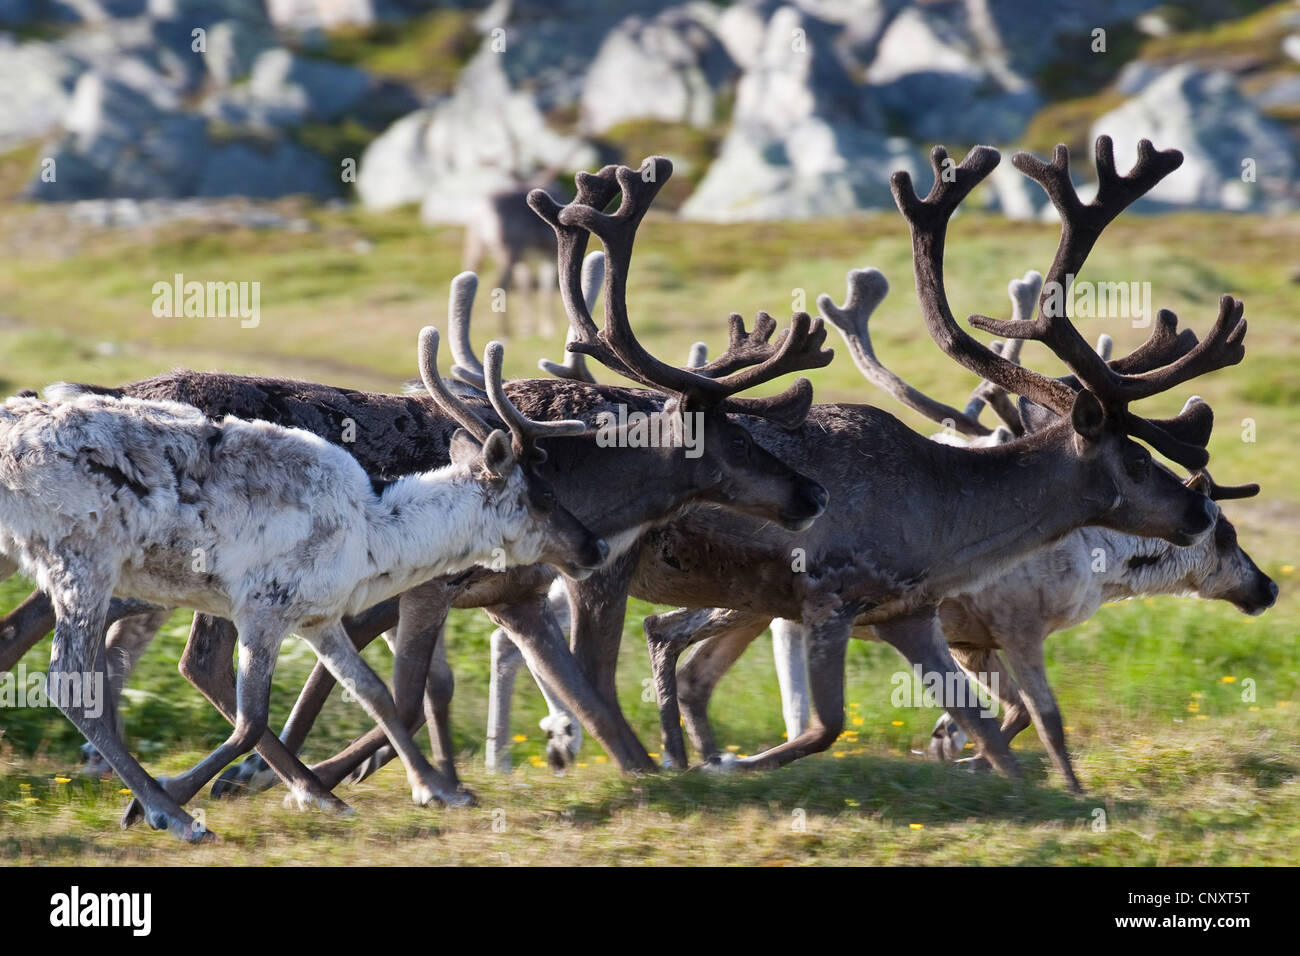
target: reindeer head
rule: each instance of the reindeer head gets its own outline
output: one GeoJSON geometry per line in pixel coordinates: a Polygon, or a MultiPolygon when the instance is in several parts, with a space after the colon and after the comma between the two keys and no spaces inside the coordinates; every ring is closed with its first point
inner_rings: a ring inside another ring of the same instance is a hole
{"type": "MultiPolygon", "coordinates": [[[[1251,557],[1240,546],[1234,526],[1216,507],[1218,513],[1213,534],[1200,545],[1204,557],[1196,565],[1188,583],[1199,598],[1228,601],[1244,613],[1254,616],[1261,614],[1275,603],[1278,595],[1278,585],[1256,565],[1251,557]]],[[[1252,496],[1259,493],[1259,485],[1218,486],[1205,470],[1188,479],[1187,485],[1215,502],[1252,496]]]]}
{"type": "Polygon", "coordinates": [[[959,327],[949,307],[943,280],[943,249],[948,221],[962,200],[1001,161],[996,149],[975,146],[959,166],[952,166],[941,146],[932,150],[935,184],[923,200],[916,195],[907,172],[896,172],[891,181],[895,199],[911,229],[917,287],[927,328],[939,346],[959,363],[1011,394],[1017,394],[1059,416],[1025,441],[1032,446],[1050,445],[1072,462],[1089,523],[1186,546],[1213,526],[1217,509],[1205,495],[1186,487],[1165,469],[1156,466],[1141,441],[1192,471],[1205,467],[1212,416],[1204,403],[1191,404],[1175,419],[1156,420],[1139,417],[1128,409],[1132,403],[1168,390],[1200,375],[1242,361],[1245,330],[1241,303],[1229,296],[1222,297],[1218,319],[1204,342],[1188,331],[1177,333],[1177,317],[1162,309],[1148,342],[1129,355],[1109,363],[1088,345],[1062,311],[1068,289],[1102,230],[1120,212],[1183,162],[1180,152],[1156,151],[1146,139],[1139,144],[1139,162],[1127,176],[1116,173],[1111,140],[1103,135],[1095,144],[1099,189],[1093,202],[1082,204],[1071,182],[1066,146],[1058,146],[1051,164],[1019,152],[1012,163],[1044,187],[1061,217],[1061,238],[1034,318],[1008,322],[974,314],[968,319],[973,327],[1010,338],[1038,339],[1048,346],[1074,374],[1059,381],[1029,370],[986,348],[959,327]]]}
{"type": "Polygon", "coordinates": [[[438,331],[426,326],[419,336],[419,368],[426,389],[443,410],[463,426],[453,436],[450,450],[452,463],[466,468],[482,486],[489,503],[505,520],[507,531],[504,545],[509,563],[525,565],[540,561],[557,565],[572,577],[583,579],[602,566],[609,553],[608,546],[558,502],[551,484],[537,473],[535,465],[545,460],[545,452],[535,444],[540,436],[581,434],[587,427],[580,421],[535,422],[522,415],[507,399],[502,383],[503,346],[496,342],[489,343],[484,357],[485,379],[489,400],[509,432],[492,428],[448,389],[437,369],[438,331]]]}
{"type": "MultiPolygon", "coordinates": [[[[561,296],[571,324],[567,352],[590,356],[620,374],[670,396],[662,413],[670,418],[695,415],[702,448],[698,458],[678,454],[679,468],[692,484],[694,499],[713,502],[802,531],[824,511],[829,495],[821,485],[801,475],[756,443],[741,422],[729,417],[729,412],[761,417],[787,428],[796,428],[806,416],[812,400],[811,383],[801,378],[781,395],[762,399],[737,397],[738,393],[793,371],[826,366],[834,354],[821,348],[826,334],[821,322],[800,312],[775,342],[768,342],[776,326],[769,317],[761,315],[753,333],[747,333],[739,316],[731,316],[731,347],[718,360],[697,370],[669,365],[649,354],[633,334],[626,306],[626,285],[635,233],[656,194],[672,173],[672,163],[663,157],[651,157],[637,170],[624,166],[608,166],[594,174],[578,174],[576,199],[563,207],[540,189],[529,195],[530,207],[552,226],[557,235],[561,296]],[[604,246],[604,327],[597,329],[582,291],[583,254],[590,234],[598,237],[604,246]],[[601,211],[618,195],[621,203],[613,214],[601,211]]],[[[545,363],[542,367],[572,378],[584,377],[580,363],[545,363]]]]}

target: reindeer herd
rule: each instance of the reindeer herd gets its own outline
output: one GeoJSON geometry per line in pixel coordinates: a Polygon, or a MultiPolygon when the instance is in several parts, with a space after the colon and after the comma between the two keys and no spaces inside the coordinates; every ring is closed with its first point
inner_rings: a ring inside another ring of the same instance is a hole
{"type": "Polygon", "coordinates": [[[453,685],[441,633],[450,608],[483,608],[495,624],[486,762],[509,767],[509,699],[519,664],[525,663],[548,700],[548,758],[559,768],[574,760],[585,727],[624,772],[659,770],[619,709],[615,673],[628,596],[681,608],[644,621],[662,721],[664,765],[689,766],[682,726],[710,768],[767,770],[830,747],[844,727],[844,657],[850,636],[884,641],[945,685],[992,673],[1001,721],[970,695],[947,701],[929,748],[933,756],[985,764],[1012,778],[1021,772],[1008,743],[1032,721],[1069,788],[1079,789],[1042,659],[1046,636],[1090,617],[1103,602],[1146,593],[1197,594],[1257,615],[1274,603],[1278,589],[1241,548],[1218,501],[1258,493],[1257,486],[1219,487],[1206,470],[1213,413],[1194,395],[1173,419],[1141,417],[1135,405],[1244,358],[1242,303],[1227,295],[1203,339],[1162,310],[1143,346],[1112,361],[1109,340],[1091,348],[1046,289],[1068,289],[1107,223],[1181,164],[1181,154],[1142,142],[1134,169],[1119,175],[1108,137],[1096,142],[1097,196],[1086,204],[1076,194],[1063,145],[1050,163],[1017,153],[1013,164],[1044,188],[1061,217],[1061,240],[1048,272],[1011,282],[1011,319],[971,315],[969,324],[1005,340],[987,348],[959,326],[944,291],[943,258],[948,219],[1000,160],[996,150],[975,146],[959,165],[933,150],[934,185],[923,199],[900,171],[891,186],[910,231],[922,319],[942,352],[983,379],[963,411],[927,397],[883,367],[872,348],[867,322],[889,287],[875,269],[850,272],[845,305],[820,297],[818,319],[798,312],[783,331],[763,312],[750,330],[732,314],[727,349],[711,362],[698,346],[680,367],[651,354],[636,337],[625,296],[636,231],[673,167],[662,157],[576,176],[576,198],[564,205],[535,189],[527,203],[556,234],[560,297],[570,325],[565,363],[540,362],[553,378],[504,382],[502,345],[490,343],[480,362],[469,340],[476,277],[465,272],[452,283],[449,311],[450,379],[439,374],[439,332],[421,330],[417,357],[423,393],[379,394],[296,381],[181,370],[115,388],[61,383],[0,405],[0,562],[38,587],[0,626],[0,670],[7,670],[53,627],[49,681],[86,674],[106,682],[113,704],[95,712],[75,698],[56,701],[88,742],[88,768],[117,774],[134,794],[124,817],[193,841],[212,837],[183,807],[215,777],[214,795],[235,796],[283,782],[296,805],[347,810],[333,790],[399,757],[417,804],[472,802],[454,767],[449,711],[453,685]],[[153,778],[126,749],[115,703],[127,674],[173,608],[196,612],[179,669],[233,726],[230,737],[186,774],[153,778]],[[706,718],[709,696],[724,672],[770,624],[775,638],[788,740],[751,757],[720,753],[706,718]],[[825,321],[839,329],[865,378],[947,429],[931,440],[870,404],[815,404],[806,378],[769,398],[745,394],[784,375],[828,365],[825,321]],[[338,754],[308,768],[297,755],[335,682],[345,683],[377,725],[338,754]],[[285,636],[297,633],[320,659],[280,734],[269,731],[269,694],[278,651],[285,636]],[[598,440],[598,429],[632,412],[658,420],[668,440],[696,421],[699,444],[598,440]],[[1042,341],[1071,373],[1055,379],[1019,364],[1020,341],[1042,341]],[[382,634],[394,654],[390,688],[357,653],[382,634]],[[632,385],[597,385],[584,362],[590,357],[632,385]],[[413,739],[428,721],[432,761],[413,739]],[[1150,448],[1188,472],[1186,479],[1154,460],[1150,448]],[[986,405],[1002,420],[995,429],[979,422],[986,405]]]}

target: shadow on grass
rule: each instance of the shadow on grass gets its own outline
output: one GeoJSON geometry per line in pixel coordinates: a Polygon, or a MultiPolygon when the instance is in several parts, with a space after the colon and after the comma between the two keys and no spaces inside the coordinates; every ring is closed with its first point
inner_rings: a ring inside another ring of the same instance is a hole
{"type": "MultiPolygon", "coordinates": [[[[787,813],[799,807],[809,814],[856,814],[912,823],[939,824],[972,820],[1010,820],[1022,823],[1078,823],[1088,820],[1102,798],[1070,794],[1046,779],[1044,759],[1021,755],[1026,778],[1017,782],[924,760],[880,755],[858,755],[841,757],[813,757],[776,771],[728,774],[697,771],[649,776],[628,783],[622,793],[606,792],[574,811],[588,823],[600,823],[620,810],[643,806],[679,817],[702,811],[731,811],[748,807],[787,813]]],[[[1108,812],[1138,815],[1145,809],[1145,801],[1108,801],[1108,812]]]]}

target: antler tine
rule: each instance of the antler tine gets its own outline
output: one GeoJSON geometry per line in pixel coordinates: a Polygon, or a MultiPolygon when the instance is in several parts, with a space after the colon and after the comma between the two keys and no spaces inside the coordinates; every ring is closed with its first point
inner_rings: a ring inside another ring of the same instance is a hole
{"type": "Polygon", "coordinates": [[[1100,355],[1103,360],[1109,362],[1113,351],[1114,341],[1108,334],[1102,333],[1099,336],[1094,350],[1100,355]]]}
{"type": "Polygon", "coordinates": [[[821,350],[826,330],[803,312],[793,317],[790,329],[761,363],[715,378],[667,364],[651,355],[633,334],[626,306],[626,284],[636,232],[657,192],[672,174],[672,162],[663,157],[650,157],[637,171],[622,165],[613,172],[622,197],[616,212],[602,213],[599,207],[576,200],[558,211],[555,218],[561,226],[580,227],[599,237],[605,250],[604,326],[593,340],[587,323],[567,348],[600,358],[610,352],[621,362],[624,374],[652,388],[677,393],[689,401],[734,412],[761,415],[791,428],[803,419],[811,402],[811,384],[801,379],[779,396],[764,399],[734,398],[735,393],[794,370],[822,367],[830,361],[834,353],[821,350]]]}
{"type": "Polygon", "coordinates": [[[480,444],[486,441],[492,429],[481,417],[452,394],[440,376],[437,367],[437,355],[440,335],[435,327],[427,326],[420,331],[418,339],[418,363],[422,380],[427,390],[438,405],[472,435],[480,444]]]}
{"type": "Polygon", "coordinates": [[[835,325],[847,344],[854,363],[867,380],[899,401],[933,421],[953,428],[965,435],[984,436],[991,434],[990,430],[965,413],[929,397],[883,366],[876,357],[869,334],[869,322],[871,315],[887,295],[889,286],[885,276],[876,268],[850,270],[847,279],[847,296],[844,306],[837,306],[828,294],[823,293],[817,297],[818,310],[825,319],[835,325]]]}
{"type": "Polygon", "coordinates": [[[1037,318],[1014,331],[1009,322],[975,314],[967,319],[973,327],[993,334],[1041,340],[1053,350],[1085,386],[1110,405],[1122,404],[1127,400],[1116,394],[1122,378],[1088,345],[1063,311],[1070,287],[1104,228],[1121,212],[1182,164],[1183,156],[1178,150],[1156,151],[1148,139],[1139,142],[1137,163],[1127,176],[1116,173],[1112,139],[1101,135],[1094,146],[1099,189],[1094,199],[1086,205],[1081,202],[1070,176],[1068,147],[1058,143],[1051,164],[1023,151],[1014,155],[1012,162],[1020,171],[1040,184],[1058,211],[1061,221],[1061,237],[1040,298],[1037,318]]]}
{"type": "MultiPolygon", "coordinates": [[[[570,324],[573,342],[585,343],[588,347],[584,352],[620,374],[631,376],[622,360],[600,342],[597,328],[585,300],[582,279],[584,254],[589,238],[588,229],[561,221],[561,213],[568,207],[561,205],[542,189],[534,189],[527,198],[530,208],[553,228],[557,239],[557,266],[562,303],[570,324]]],[[[615,177],[617,167],[608,164],[595,174],[580,172],[574,177],[577,190],[573,203],[603,210],[620,190],[615,177]]]]}
{"type": "Polygon", "coordinates": [[[481,391],[485,390],[483,368],[473,350],[470,339],[470,326],[473,306],[478,284],[478,276],[469,270],[457,275],[450,284],[448,308],[449,346],[455,364],[451,367],[451,373],[454,378],[481,391]]]}
{"type": "MultiPolygon", "coordinates": [[[[1073,404],[1075,389],[1011,362],[981,344],[958,325],[947,301],[943,275],[943,256],[948,220],[961,202],[1001,161],[998,151],[988,146],[974,146],[959,165],[953,166],[944,147],[936,146],[931,153],[935,182],[925,199],[918,198],[907,171],[894,172],[890,182],[895,201],[911,229],[914,269],[923,318],[932,338],[946,354],[968,369],[1013,394],[1021,395],[1060,414],[1066,414],[1073,404]]],[[[1020,336],[1021,329],[997,333],[1011,339],[1020,336]]]]}
{"type": "Polygon", "coordinates": [[[1256,483],[1249,483],[1241,485],[1227,486],[1219,486],[1206,469],[1201,469],[1188,480],[1189,485],[1199,474],[1208,486],[1208,497],[1216,501],[1241,499],[1256,496],[1260,491],[1260,485],[1256,483]]]}
{"type": "Polygon", "coordinates": [[[688,353],[687,368],[698,369],[705,365],[707,361],[707,345],[703,342],[694,342],[688,353]]]}
{"type": "Polygon", "coordinates": [[[585,422],[575,420],[566,420],[543,422],[530,419],[518,410],[505,393],[503,382],[503,369],[504,347],[500,342],[491,341],[485,349],[484,362],[488,398],[497,414],[509,428],[516,453],[521,459],[530,455],[533,461],[540,462],[546,460],[546,452],[534,444],[541,438],[583,434],[586,430],[585,422]]]}
{"type": "MultiPolygon", "coordinates": [[[[968,416],[977,419],[985,404],[991,405],[996,413],[1016,436],[1024,434],[1024,426],[1017,403],[999,386],[985,379],[973,391],[968,401],[965,411],[968,416]]],[[[1042,286],[1042,275],[1035,270],[1028,270],[1023,278],[1010,280],[1007,291],[1012,303],[1012,322],[1030,320],[1042,286]]],[[[1018,364],[1024,339],[1016,337],[1007,339],[999,348],[996,342],[990,345],[991,350],[1013,364],[1018,364]]]]}
{"type": "Polygon", "coordinates": [[[742,368],[758,364],[770,357],[782,344],[787,331],[783,331],[775,343],[768,342],[778,326],[771,315],[761,310],[756,317],[754,330],[750,332],[745,329],[743,316],[738,313],[731,313],[728,320],[729,330],[729,343],[727,348],[716,360],[698,366],[699,373],[715,378],[724,376],[742,368]]]}
{"type": "MultiPolygon", "coordinates": [[[[586,365],[586,357],[583,353],[567,350],[567,344],[575,340],[576,332],[571,326],[566,336],[565,361],[561,364],[545,359],[540,360],[538,364],[540,369],[557,377],[594,384],[596,380],[586,365]]],[[[581,274],[581,289],[583,302],[588,316],[593,311],[603,283],[605,259],[603,251],[593,251],[584,258],[581,274]]]]}

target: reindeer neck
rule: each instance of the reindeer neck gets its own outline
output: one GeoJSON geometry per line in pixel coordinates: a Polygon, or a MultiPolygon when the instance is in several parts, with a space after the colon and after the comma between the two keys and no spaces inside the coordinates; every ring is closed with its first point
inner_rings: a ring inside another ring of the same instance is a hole
{"type": "Polygon", "coordinates": [[[693,498],[690,469],[682,466],[686,449],[670,447],[600,447],[592,431],[584,435],[547,439],[548,460],[539,470],[549,478],[562,504],[595,534],[605,539],[615,555],[625,550],[646,527],[674,518],[693,498]]]}
{"type": "Polygon", "coordinates": [[[1205,564],[1214,545],[1214,535],[1208,535],[1199,542],[1187,547],[1178,547],[1158,538],[1144,538],[1105,528],[1087,528],[1082,531],[1087,545],[1094,555],[1099,548],[1105,558],[1103,567],[1098,561],[1096,573],[1100,575],[1103,597],[1107,601],[1161,594],[1189,594],[1195,590],[1195,577],[1205,564]]]}
{"type": "Polygon", "coordinates": [[[493,560],[494,550],[503,546],[504,536],[497,510],[485,506],[485,488],[462,466],[451,465],[438,470],[400,478],[382,490],[368,517],[368,549],[372,576],[391,582],[392,595],[404,590],[404,582],[414,583],[432,577],[455,573],[493,560]]]}
{"type": "Polygon", "coordinates": [[[1059,447],[1041,437],[1001,446],[976,450],[956,449],[934,443],[936,461],[933,472],[938,483],[944,529],[939,537],[942,547],[933,554],[929,577],[931,586],[943,595],[952,584],[968,590],[1043,546],[1098,518],[1112,503],[1092,480],[1087,464],[1071,454],[1062,455],[1059,447]]]}

